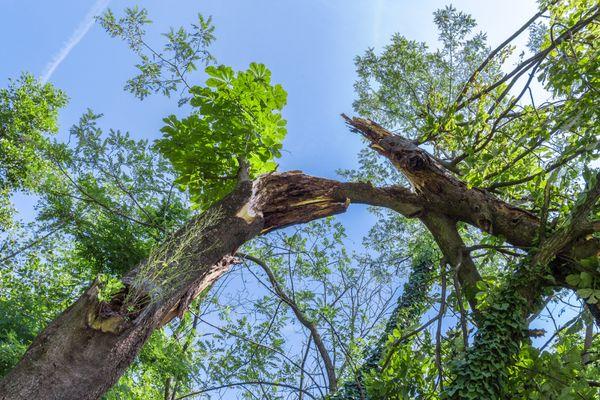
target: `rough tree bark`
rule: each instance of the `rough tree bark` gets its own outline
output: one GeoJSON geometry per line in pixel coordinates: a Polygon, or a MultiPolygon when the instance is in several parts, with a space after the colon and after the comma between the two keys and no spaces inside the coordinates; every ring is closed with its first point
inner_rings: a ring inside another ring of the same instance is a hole
{"type": "Polygon", "coordinates": [[[19,363],[0,383],[0,400],[46,399],[51,400],[76,400],[97,399],[111,387],[124,372],[153,331],[184,312],[193,298],[222,275],[235,260],[232,255],[245,242],[262,233],[294,224],[306,222],[345,211],[351,201],[386,206],[408,215],[418,212],[418,197],[401,187],[379,189],[360,183],[341,183],[331,180],[311,177],[298,172],[265,175],[253,182],[243,180],[230,195],[188,223],[163,244],[156,252],[160,257],[152,256],[128,274],[123,280],[128,288],[109,304],[99,304],[97,298],[99,287],[94,283],[80,298],[45,329],[35,340],[19,363]]]}

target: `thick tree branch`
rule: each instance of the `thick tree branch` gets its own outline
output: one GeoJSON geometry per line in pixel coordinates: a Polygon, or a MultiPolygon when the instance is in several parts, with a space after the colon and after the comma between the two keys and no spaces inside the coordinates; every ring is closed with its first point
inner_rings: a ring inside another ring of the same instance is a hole
{"type": "Polygon", "coordinates": [[[504,237],[511,244],[521,247],[528,247],[532,245],[538,231],[539,221],[537,217],[527,211],[514,206],[481,189],[467,187],[465,183],[453,176],[428,153],[411,142],[391,132],[372,121],[360,118],[349,118],[344,116],[348,124],[371,142],[371,147],[390,160],[408,178],[416,193],[422,198],[421,203],[425,211],[445,215],[449,218],[468,223],[492,235],[504,237]]]}
{"type": "Polygon", "coordinates": [[[600,197],[600,172],[595,175],[595,183],[591,186],[587,192],[583,193],[583,199],[580,204],[576,205],[570,217],[569,221],[549,238],[541,243],[539,251],[535,254],[533,264],[546,265],[550,263],[559,253],[564,252],[566,247],[577,238],[581,226],[585,224],[591,211],[597,204],[600,197]]]}
{"type": "Polygon", "coordinates": [[[428,213],[420,218],[430,231],[443,254],[447,262],[451,264],[459,281],[465,296],[473,310],[477,310],[477,304],[476,295],[478,291],[476,286],[477,282],[481,280],[481,276],[478,271],[463,241],[458,232],[455,221],[442,214],[428,213]]]}
{"type": "Polygon", "coordinates": [[[98,302],[99,287],[95,284],[38,336],[17,365],[0,383],[0,400],[22,400],[36,398],[70,400],[98,399],[112,386],[130,364],[151,333],[185,311],[192,300],[228,270],[235,258],[231,256],[241,245],[254,237],[272,230],[344,212],[351,202],[389,207],[408,216],[421,212],[420,197],[401,187],[377,189],[366,183],[342,183],[327,179],[311,177],[296,171],[264,175],[253,182],[241,180],[233,192],[202,214],[194,218],[152,252],[151,256],[127,274],[123,281],[127,287],[108,304],[98,302]]]}
{"type": "MultiPolygon", "coordinates": [[[[410,141],[389,131],[372,121],[361,118],[351,118],[344,116],[349,126],[370,141],[370,146],[391,161],[407,178],[420,198],[423,209],[419,217],[433,234],[440,247],[450,263],[465,269],[459,279],[465,290],[467,297],[471,302],[474,297],[474,283],[479,279],[474,266],[469,258],[463,257],[465,251],[458,252],[460,237],[453,233],[449,226],[457,221],[461,221],[479,228],[484,232],[503,238],[514,246],[529,249],[537,245],[541,222],[538,217],[525,210],[515,207],[484,190],[469,187],[453,175],[430,155],[410,141]]],[[[596,238],[585,238],[585,233],[575,227],[585,227],[588,231],[593,229],[594,224],[577,217],[578,223],[572,225],[568,233],[557,235],[544,245],[553,251],[542,251],[545,265],[554,260],[550,266],[558,282],[563,282],[566,275],[573,270],[572,261],[599,254],[600,248],[600,240],[596,238]]],[[[530,288],[523,288],[523,294],[534,308],[540,291],[530,288]]],[[[541,287],[552,284],[540,281],[536,285],[541,287]]],[[[589,207],[593,200],[588,199],[589,207]]]]}

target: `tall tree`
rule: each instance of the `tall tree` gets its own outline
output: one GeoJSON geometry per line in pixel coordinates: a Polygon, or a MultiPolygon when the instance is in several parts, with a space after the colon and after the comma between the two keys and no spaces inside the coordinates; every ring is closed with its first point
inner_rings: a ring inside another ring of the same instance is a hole
{"type": "MultiPolygon", "coordinates": [[[[287,293],[267,263],[254,255],[235,254],[246,242],[268,232],[344,212],[352,202],[386,208],[397,215],[381,215],[381,223],[399,216],[419,221],[417,230],[428,231],[439,250],[422,259],[415,257],[413,274],[386,330],[367,363],[354,369],[336,398],[402,398],[428,395],[451,399],[512,398],[526,393],[533,398],[566,396],[592,398],[597,382],[588,380],[586,373],[597,370],[588,357],[593,344],[593,327],[581,343],[585,356],[572,384],[529,388],[528,373],[535,377],[557,357],[544,359],[528,344],[529,322],[561,288],[577,294],[598,325],[600,318],[598,277],[600,176],[591,167],[598,154],[597,84],[598,56],[596,48],[600,7],[592,1],[571,0],[541,3],[540,11],[497,49],[487,50],[483,34],[471,34],[475,24],[471,17],[449,7],[434,14],[442,48],[432,53],[424,45],[396,36],[380,56],[371,50],[357,60],[358,74],[356,110],[364,117],[344,117],[350,128],[364,137],[371,150],[362,153],[362,171],[346,173],[369,181],[343,182],[309,176],[300,172],[274,172],[286,127],[280,113],[286,101],[285,90],[271,83],[270,72],[261,64],[252,64],[247,71],[236,72],[226,66],[208,67],[206,85],[189,87],[193,112],[188,118],[168,117],[156,148],[171,163],[177,184],[187,190],[198,212],[173,233],[159,225],[156,236],[143,242],[146,250],[121,258],[133,248],[93,248],[91,240],[86,251],[96,251],[98,269],[131,268],[127,273],[100,278],[37,336],[19,363],[0,381],[0,399],[95,399],[101,397],[125,371],[152,333],[186,311],[192,302],[243,257],[263,267],[278,298],[289,306],[308,331],[325,367],[329,392],[335,392],[339,375],[315,319],[287,293]],[[504,71],[513,38],[546,16],[548,26],[535,25],[530,55],[522,55],[513,69],[504,71]],[[420,325],[417,316],[428,310],[427,298],[412,297],[410,290],[427,290],[433,266],[440,266],[435,272],[439,306],[432,319],[420,325]],[[455,330],[444,331],[442,321],[449,308],[460,313],[455,330]],[[532,92],[531,83],[537,76],[551,97],[541,103],[532,92]],[[410,343],[433,324],[437,326],[435,339],[425,334],[416,358],[410,343]]],[[[109,14],[104,23],[117,36],[123,36],[137,52],[143,49],[139,30],[118,27],[144,25],[147,18],[134,9],[119,23],[109,14]]],[[[154,63],[143,57],[142,76],[159,76],[161,66],[176,76],[173,83],[187,85],[178,66],[156,52],[154,63]]],[[[118,208],[118,203],[95,195],[97,184],[83,164],[74,163],[86,185],[77,185],[98,200],[81,203],[118,208]]],[[[138,217],[150,225],[167,219],[146,216],[157,215],[155,204],[140,206],[138,217]]],[[[150,94],[139,87],[160,88],[172,81],[140,79],[135,94],[150,94]]],[[[125,223],[123,237],[140,237],[125,223]]],[[[57,165],[72,159],[58,151],[57,165]]],[[[564,337],[575,350],[579,345],[575,338],[564,337]]],[[[126,139],[112,139],[117,146],[126,146],[126,139]]],[[[122,229],[108,219],[109,231],[122,229]]],[[[115,185],[125,180],[117,175],[115,185]]]]}

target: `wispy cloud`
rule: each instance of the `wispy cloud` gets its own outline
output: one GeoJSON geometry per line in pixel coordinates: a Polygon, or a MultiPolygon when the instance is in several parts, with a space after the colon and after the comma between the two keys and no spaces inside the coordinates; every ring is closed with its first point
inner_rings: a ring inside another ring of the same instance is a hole
{"type": "Polygon", "coordinates": [[[95,17],[102,13],[111,0],[97,0],[84,17],[68,40],[64,44],[62,48],[58,51],[47,65],[42,75],[41,80],[44,83],[48,81],[56,70],[69,54],[85,36],[93,25],[95,21],[95,17]]]}

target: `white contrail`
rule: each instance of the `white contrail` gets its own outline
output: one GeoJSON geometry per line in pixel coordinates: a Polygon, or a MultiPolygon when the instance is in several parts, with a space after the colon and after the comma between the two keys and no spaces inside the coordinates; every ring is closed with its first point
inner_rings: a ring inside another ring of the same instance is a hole
{"type": "Polygon", "coordinates": [[[47,64],[43,74],[42,73],[41,81],[45,83],[50,79],[52,75],[73,49],[84,37],[93,25],[95,21],[95,17],[102,13],[111,0],[97,0],[79,24],[69,39],[65,43],[61,49],[55,55],[51,61],[47,64]]]}

